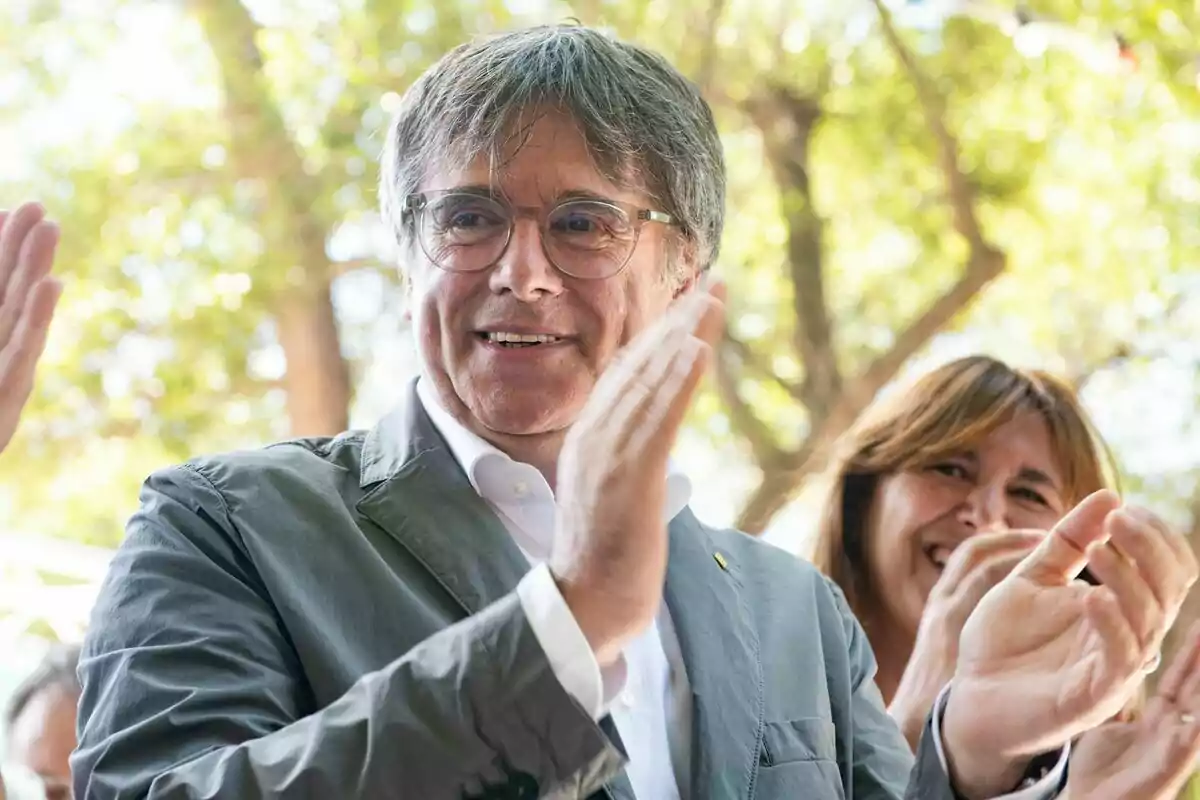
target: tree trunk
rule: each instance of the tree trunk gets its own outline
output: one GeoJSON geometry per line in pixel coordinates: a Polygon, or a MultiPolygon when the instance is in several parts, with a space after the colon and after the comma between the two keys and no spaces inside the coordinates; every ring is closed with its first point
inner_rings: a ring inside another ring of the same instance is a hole
{"type": "Polygon", "coordinates": [[[926,122],[934,140],[955,230],[969,250],[958,279],[933,298],[923,311],[897,331],[891,347],[852,373],[843,369],[838,359],[835,322],[825,296],[823,221],[814,205],[809,159],[811,143],[822,114],[823,88],[810,97],[784,84],[768,84],[741,106],[760,129],[768,161],[780,189],[782,212],[788,231],[786,272],[790,280],[797,325],[791,350],[805,371],[800,383],[785,381],[770,369],[768,360],[727,332],[717,367],[717,388],[735,431],[748,443],[763,477],[738,516],[738,527],[756,536],[797,493],[806,479],[826,465],[831,446],[902,367],[980,294],[1005,268],[1005,254],[987,240],[976,214],[975,190],[959,164],[959,144],[945,122],[944,101],[899,37],[881,0],[875,0],[886,39],[916,88],[926,122]],[[808,437],[793,451],[782,450],[775,435],[738,392],[739,381],[752,374],[769,378],[806,409],[811,423],[808,437]]]}
{"type": "Polygon", "coordinates": [[[265,254],[254,280],[265,286],[287,364],[285,387],[292,436],[334,435],[346,429],[351,392],[348,368],[340,352],[340,339],[331,299],[330,284],[333,270],[325,251],[326,235],[333,222],[320,214],[321,183],[306,172],[302,153],[286,127],[263,70],[263,58],[257,42],[258,25],[239,0],[190,0],[190,7],[199,19],[219,70],[224,91],[224,114],[229,124],[231,156],[241,177],[257,181],[264,193],[256,212],[259,232],[266,243],[265,254]]]}
{"type": "Polygon", "coordinates": [[[286,384],[287,406],[292,436],[332,435],[348,428],[348,410],[351,398],[349,371],[340,351],[339,337],[328,284],[283,296],[276,305],[278,338],[287,360],[286,384]]]}
{"type": "Polygon", "coordinates": [[[788,470],[775,468],[763,470],[761,480],[743,506],[736,523],[737,530],[756,536],[761,534],[776,514],[792,499],[800,485],[801,478],[788,470]]]}

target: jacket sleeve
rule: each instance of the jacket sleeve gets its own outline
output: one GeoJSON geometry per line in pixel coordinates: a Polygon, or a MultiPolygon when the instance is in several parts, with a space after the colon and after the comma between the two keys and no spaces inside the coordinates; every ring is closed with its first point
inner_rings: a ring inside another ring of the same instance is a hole
{"type": "MultiPolygon", "coordinates": [[[[927,721],[919,743],[914,764],[908,744],[898,726],[888,713],[875,680],[877,665],[867,637],[838,588],[830,582],[842,615],[850,653],[852,689],[852,723],[854,727],[852,765],[854,796],[874,800],[898,800],[902,795],[905,800],[957,800],[959,796],[952,788],[939,741],[940,731],[932,713],[927,721]]],[[[1048,759],[1035,759],[1020,789],[1001,796],[996,800],[1049,800],[1057,795],[1065,774],[1066,752],[1050,754],[1049,765],[1042,763],[1048,759]]],[[[941,710],[944,692],[934,708],[941,710]]]]}
{"type": "Polygon", "coordinates": [[[573,796],[597,790],[623,764],[621,749],[561,687],[513,592],[470,617],[431,636],[384,668],[362,676],[341,698],[316,711],[296,653],[241,541],[220,492],[195,468],[185,465],[151,476],[97,601],[80,665],[79,746],[72,758],[75,797],[88,800],[125,800],[135,798],[264,798],[401,797],[439,798],[573,796]]]}
{"type": "MultiPolygon", "coordinates": [[[[851,778],[854,797],[866,800],[899,800],[903,797],[918,797],[924,800],[955,800],[944,772],[928,769],[928,753],[919,750],[916,766],[908,744],[896,723],[888,713],[875,680],[877,665],[865,633],[836,584],[825,579],[836,600],[849,653],[851,692],[851,778]]],[[[938,766],[935,752],[933,765],[938,766]]]]}

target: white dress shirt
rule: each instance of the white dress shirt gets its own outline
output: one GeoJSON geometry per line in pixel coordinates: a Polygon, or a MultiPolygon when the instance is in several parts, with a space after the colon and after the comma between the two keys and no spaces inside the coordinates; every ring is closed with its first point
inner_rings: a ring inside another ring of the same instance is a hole
{"type": "MultiPolygon", "coordinates": [[[[427,380],[418,380],[417,392],[424,408],[478,494],[494,510],[534,568],[518,585],[519,598],[536,636],[565,690],[598,720],[610,713],[629,757],[625,770],[638,800],[678,800],[686,796],[690,769],[691,723],[692,709],[688,682],[675,632],[665,602],[654,622],[625,649],[623,662],[602,674],[591,649],[546,566],[555,533],[556,511],[554,495],[543,475],[533,466],[514,460],[461,425],[440,406],[427,380]]],[[[688,503],[692,486],[684,474],[672,470],[667,477],[666,520],[672,520],[688,503]]]]}
{"type": "MultiPolygon", "coordinates": [[[[556,512],[554,495],[543,475],[531,465],[516,461],[457,422],[438,402],[427,380],[417,382],[417,393],[423,407],[478,494],[494,510],[534,568],[518,584],[517,594],[535,635],[564,689],[597,720],[610,713],[630,759],[624,768],[638,800],[678,800],[689,797],[692,711],[690,689],[679,645],[665,601],[655,621],[625,649],[623,661],[603,672],[546,565],[555,534],[556,512]]],[[[1066,766],[1068,747],[1053,770],[1042,781],[996,800],[1044,800],[1052,796],[1066,766]]],[[[665,520],[669,521],[687,506],[692,484],[684,474],[672,468],[667,477],[665,520]]],[[[940,714],[935,714],[933,729],[937,751],[944,769],[947,765],[940,736],[940,714]]],[[[945,690],[934,705],[940,711],[945,699],[945,690]]]]}

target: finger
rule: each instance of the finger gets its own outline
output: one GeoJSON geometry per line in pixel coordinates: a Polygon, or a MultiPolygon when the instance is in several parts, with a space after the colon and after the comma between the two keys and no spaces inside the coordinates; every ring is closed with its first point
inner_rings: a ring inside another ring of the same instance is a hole
{"type": "Polygon", "coordinates": [[[645,436],[636,433],[649,425],[647,416],[656,405],[663,405],[658,400],[668,379],[674,372],[691,369],[694,356],[684,352],[710,301],[703,291],[695,291],[685,296],[671,307],[664,319],[644,332],[629,345],[620,362],[608,367],[588,404],[584,425],[599,416],[614,434],[613,446],[629,446],[635,437],[641,445],[645,443],[645,436]]]}
{"type": "MultiPolygon", "coordinates": [[[[1098,662],[1093,666],[1091,679],[1073,688],[1088,690],[1080,692],[1080,698],[1086,698],[1092,704],[1109,694],[1114,699],[1124,700],[1115,691],[1116,687],[1127,684],[1140,674],[1142,663],[1142,651],[1113,593],[1104,586],[1089,592],[1085,599],[1084,608],[1087,621],[1101,643],[1098,662]]],[[[1112,708],[1106,716],[1116,712],[1120,708],[1112,708]]]]}
{"type": "Polygon", "coordinates": [[[59,237],[59,229],[55,223],[42,220],[38,222],[27,234],[22,244],[15,273],[10,279],[4,301],[0,306],[0,343],[7,341],[24,310],[31,288],[44,278],[50,271],[59,237]]]}
{"type": "Polygon", "coordinates": [[[650,392],[650,382],[644,375],[649,363],[664,356],[668,362],[684,341],[691,316],[699,314],[689,307],[699,303],[698,295],[690,293],[670,307],[662,319],[644,330],[623,347],[606,367],[575,425],[582,427],[599,419],[621,427],[633,411],[645,402],[650,392]]]}
{"type": "MultiPolygon", "coordinates": [[[[717,322],[724,323],[724,317],[716,318],[705,318],[705,323],[697,330],[696,335],[708,344],[713,345],[718,341],[724,330],[723,325],[713,324],[717,322]]],[[[710,276],[703,286],[709,297],[723,309],[727,301],[727,287],[724,281],[710,276]]]]}
{"type": "Polygon", "coordinates": [[[1148,509],[1138,505],[1128,504],[1123,507],[1124,511],[1142,523],[1153,528],[1162,534],[1164,542],[1177,552],[1180,558],[1194,566],[1196,562],[1196,556],[1189,544],[1186,537],[1176,531],[1159,516],[1148,509]]]}
{"type": "Polygon", "coordinates": [[[37,361],[45,346],[50,319],[61,292],[61,283],[48,277],[34,289],[31,300],[18,325],[13,339],[0,355],[0,452],[5,449],[14,431],[22,409],[32,390],[37,361]]]}
{"type": "Polygon", "coordinates": [[[1195,559],[1182,535],[1174,532],[1161,520],[1147,510],[1134,507],[1125,507],[1113,513],[1106,521],[1111,541],[1131,558],[1163,608],[1173,611],[1181,604],[1188,590],[1196,582],[1195,559]]]}
{"type": "Polygon", "coordinates": [[[1045,531],[1004,531],[1006,532],[978,534],[971,537],[954,549],[938,582],[937,587],[944,595],[953,592],[979,565],[1000,554],[1006,554],[1019,551],[1022,558],[1034,549],[1047,535],[1045,531]]]}
{"type": "Polygon", "coordinates": [[[32,329],[40,331],[44,334],[49,329],[54,313],[63,291],[63,283],[56,278],[46,277],[38,284],[31,293],[31,297],[27,306],[30,310],[29,315],[29,324],[32,329]]]}
{"type": "Polygon", "coordinates": [[[1197,757],[1200,753],[1200,719],[1183,720],[1177,717],[1166,723],[1166,727],[1154,731],[1156,759],[1148,762],[1157,768],[1140,787],[1137,797],[1158,798],[1176,798],[1195,769],[1197,757]]]}
{"type": "Polygon", "coordinates": [[[644,373],[653,388],[642,419],[633,420],[641,434],[635,437],[644,441],[646,433],[659,432],[661,442],[669,446],[673,442],[711,356],[711,350],[724,330],[724,284],[717,281],[710,284],[702,284],[687,295],[679,305],[679,324],[672,330],[671,337],[680,337],[679,341],[661,349],[644,373]]]}
{"type": "Polygon", "coordinates": [[[1089,549],[1088,567],[1105,587],[1112,591],[1142,647],[1147,648],[1153,644],[1157,627],[1163,616],[1163,611],[1151,588],[1131,561],[1123,557],[1112,547],[1107,544],[1099,544],[1089,549]]]}
{"type": "MultiPolygon", "coordinates": [[[[668,346],[658,346],[652,352],[644,373],[646,384],[660,385],[673,370],[673,365],[678,355],[685,349],[690,348],[688,341],[702,332],[708,333],[711,328],[713,319],[721,321],[720,303],[704,289],[697,289],[684,298],[678,305],[678,312],[668,334],[670,341],[668,346]]],[[[705,342],[711,345],[716,342],[705,342]]]]}
{"type": "Polygon", "coordinates": [[[969,610],[973,610],[987,593],[1012,572],[1027,555],[1026,551],[1021,552],[996,554],[978,566],[962,584],[957,594],[961,601],[969,610]]]}
{"type": "Polygon", "coordinates": [[[658,425],[652,427],[668,444],[672,443],[687,414],[696,391],[699,386],[711,360],[712,351],[707,342],[694,338],[689,341],[689,368],[678,372],[670,392],[664,395],[672,400],[666,404],[658,420],[658,425]]]}
{"type": "Polygon", "coordinates": [[[1200,620],[1191,626],[1170,664],[1159,679],[1155,695],[1173,701],[1180,695],[1185,680],[1194,674],[1200,674],[1200,620]]]}
{"type": "Polygon", "coordinates": [[[46,210],[38,203],[27,203],[22,205],[9,215],[0,233],[0,304],[4,304],[8,297],[8,288],[17,268],[21,249],[28,232],[43,219],[46,210]]]}
{"type": "Polygon", "coordinates": [[[698,287],[682,295],[671,304],[662,319],[645,330],[627,346],[626,351],[631,362],[641,368],[653,363],[670,362],[671,350],[663,346],[670,341],[677,349],[686,337],[692,335],[704,314],[710,295],[702,288],[698,287]]]}
{"type": "Polygon", "coordinates": [[[0,382],[5,393],[10,385],[9,375],[19,375],[24,367],[31,368],[43,351],[51,319],[62,290],[62,284],[54,278],[46,278],[35,287],[20,319],[16,331],[8,344],[0,353],[0,382]]]}
{"type": "Polygon", "coordinates": [[[723,308],[714,298],[706,298],[701,319],[692,327],[699,335],[689,335],[673,358],[665,375],[658,380],[645,414],[636,423],[633,447],[646,449],[667,457],[711,359],[712,349],[710,342],[703,339],[702,335],[717,336],[723,328],[723,308]]]}
{"type": "Polygon", "coordinates": [[[1174,694],[1166,695],[1169,686],[1160,686],[1159,693],[1172,697],[1177,704],[1200,716],[1200,644],[1196,641],[1200,632],[1197,628],[1198,623],[1189,632],[1188,639],[1181,650],[1173,659],[1171,669],[1175,670],[1178,663],[1180,675],[1178,676],[1174,694]]]}
{"type": "Polygon", "coordinates": [[[1102,541],[1105,535],[1104,521],[1108,514],[1117,508],[1120,502],[1116,494],[1106,488],[1089,495],[1057,523],[1034,553],[1018,568],[1018,572],[1038,582],[1054,584],[1064,584],[1075,578],[1087,562],[1087,547],[1094,542],[1102,541]]]}
{"type": "Polygon", "coordinates": [[[690,405],[691,399],[703,376],[711,351],[707,344],[694,337],[690,337],[686,347],[679,355],[667,379],[652,400],[651,406],[640,425],[630,432],[630,446],[635,451],[666,460],[690,405]]]}

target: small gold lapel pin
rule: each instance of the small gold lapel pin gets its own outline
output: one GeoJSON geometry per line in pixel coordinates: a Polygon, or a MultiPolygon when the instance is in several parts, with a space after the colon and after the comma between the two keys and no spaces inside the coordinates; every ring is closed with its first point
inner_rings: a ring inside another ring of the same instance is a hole
{"type": "Polygon", "coordinates": [[[721,552],[718,551],[713,553],[713,558],[721,569],[728,572],[729,566],[727,560],[721,552]]]}

